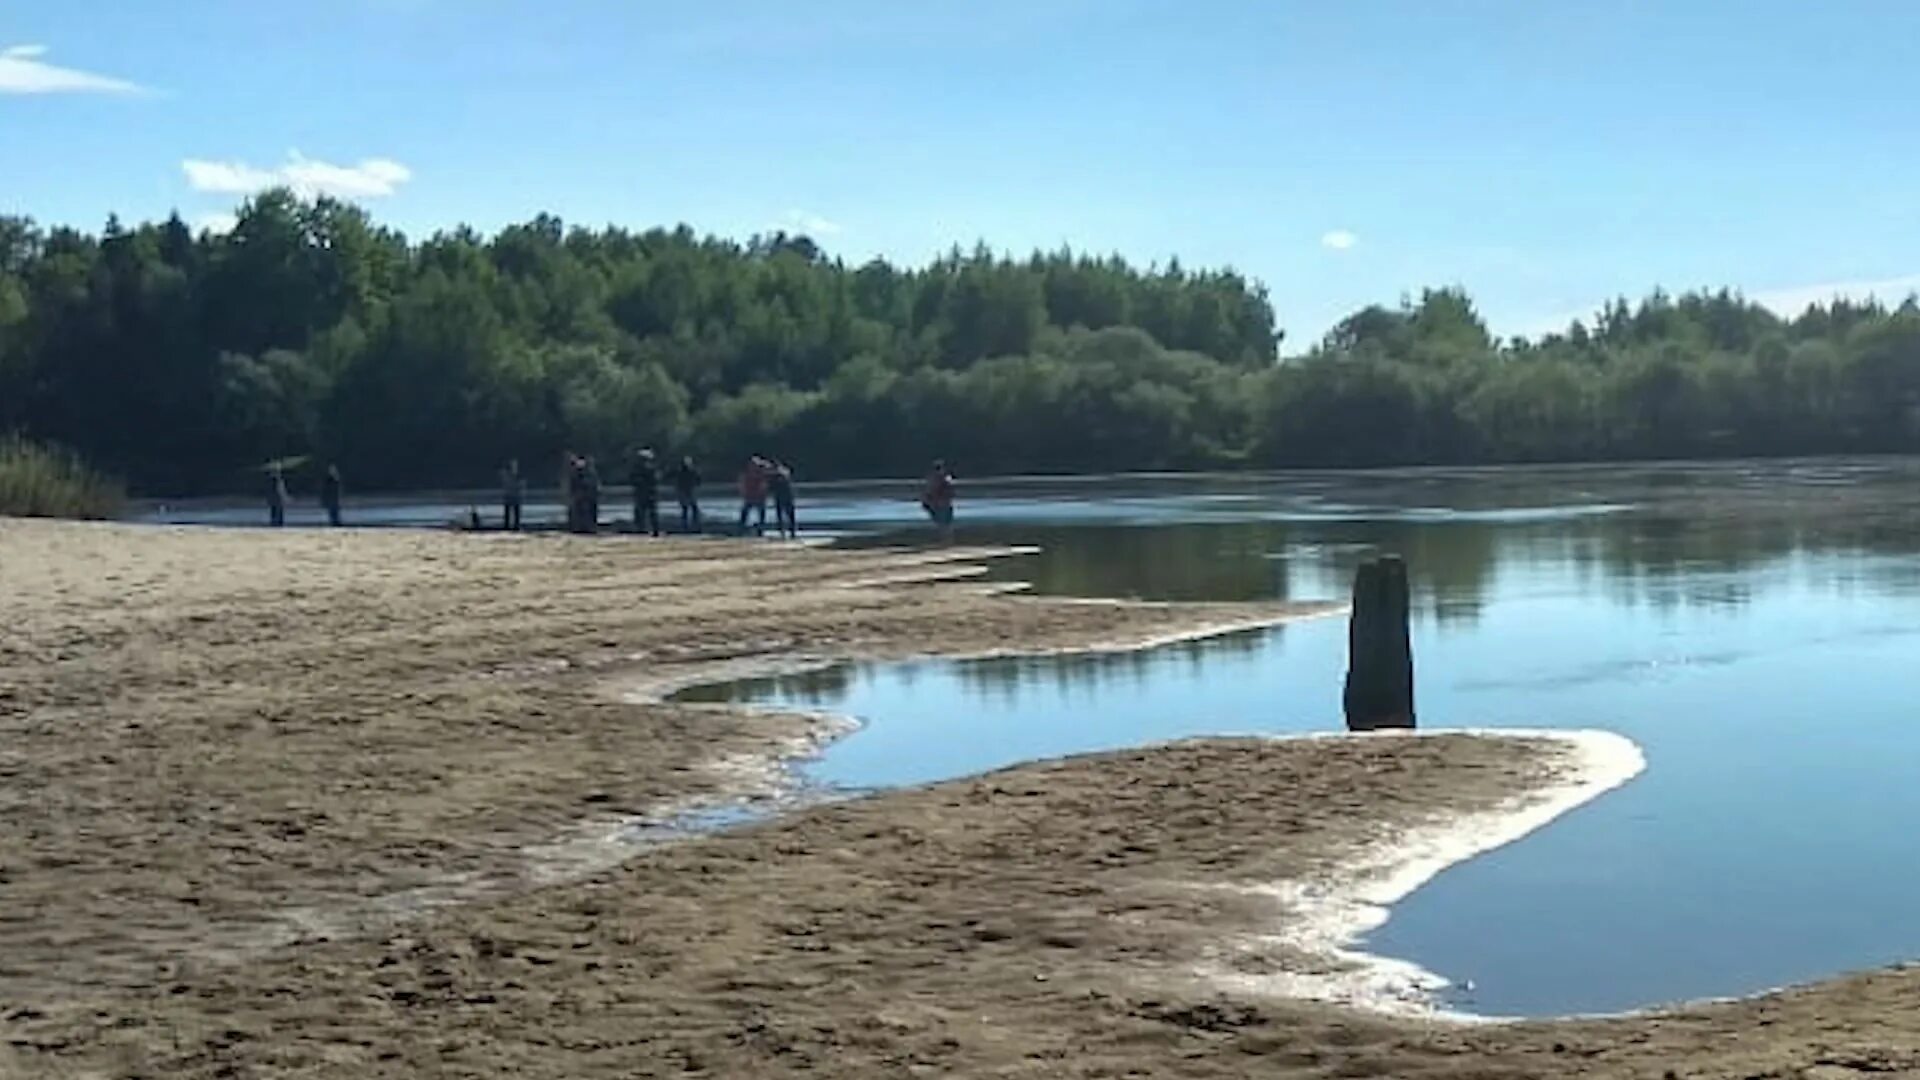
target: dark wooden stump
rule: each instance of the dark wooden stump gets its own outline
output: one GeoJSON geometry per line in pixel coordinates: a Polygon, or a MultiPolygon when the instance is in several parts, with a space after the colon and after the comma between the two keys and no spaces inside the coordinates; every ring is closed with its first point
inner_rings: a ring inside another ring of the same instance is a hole
{"type": "Polygon", "coordinates": [[[1344,692],[1344,707],[1348,729],[1357,731],[1415,727],[1413,672],[1409,631],[1410,612],[1406,568],[1398,557],[1390,556],[1360,565],[1355,577],[1350,627],[1349,667],[1344,692]]]}

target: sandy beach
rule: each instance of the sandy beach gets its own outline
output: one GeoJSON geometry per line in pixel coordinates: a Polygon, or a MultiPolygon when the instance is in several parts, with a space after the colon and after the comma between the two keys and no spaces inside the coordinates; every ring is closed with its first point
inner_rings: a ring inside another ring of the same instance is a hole
{"type": "Polygon", "coordinates": [[[1585,738],[1500,736],[1202,740],[1049,762],[851,801],[784,807],[778,759],[822,737],[816,719],[660,700],[671,687],[839,659],[1121,647],[1325,612],[1322,606],[1087,604],[1012,595],[975,578],[984,552],[850,552],[782,545],[360,531],[279,533],[32,523],[0,520],[0,1036],[0,1076],[1400,1076],[1839,1077],[1920,1070],[1920,981],[1899,970],[1753,1000],[1601,1021],[1471,1024],[1380,1008],[1418,989],[1358,978],[1343,935],[1420,876],[1627,780],[1617,745],[1585,738]],[[780,810],[761,824],[667,843],[609,845],[626,825],[743,797],[780,810]],[[1302,999],[1373,986],[1371,1009],[1302,999]]]}

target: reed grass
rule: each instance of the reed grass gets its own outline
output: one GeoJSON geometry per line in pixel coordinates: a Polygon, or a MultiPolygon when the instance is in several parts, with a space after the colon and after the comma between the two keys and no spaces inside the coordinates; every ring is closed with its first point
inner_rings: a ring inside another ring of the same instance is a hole
{"type": "Polygon", "coordinates": [[[92,469],[73,452],[32,442],[18,435],[0,436],[0,515],[12,516],[105,519],[117,516],[126,496],[122,483],[92,469]]]}

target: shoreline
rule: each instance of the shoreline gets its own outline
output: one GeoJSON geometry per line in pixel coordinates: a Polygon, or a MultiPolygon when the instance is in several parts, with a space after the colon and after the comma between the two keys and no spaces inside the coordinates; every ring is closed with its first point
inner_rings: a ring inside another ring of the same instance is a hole
{"type": "MultiPolygon", "coordinates": [[[[749,659],[667,677],[641,678],[636,671],[611,677],[602,685],[623,703],[639,706],[674,704],[687,709],[776,718],[804,725],[796,732],[769,737],[764,746],[732,752],[703,763],[706,771],[733,776],[733,786],[708,794],[660,804],[610,822],[578,821],[568,831],[576,835],[527,848],[536,863],[533,872],[546,885],[608,869],[655,844],[710,831],[704,827],[683,828],[677,823],[719,815],[725,826],[763,822],[812,805],[884,792],[892,788],[837,789],[809,782],[801,769],[831,752],[832,746],[876,721],[827,710],[733,702],[672,702],[687,691],[758,679],[802,675],[851,665],[931,662],[958,663],[1010,658],[1039,658],[1145,652],[1177,644],[1269,630],[1292,623],[1341,615],[1349,609],[1343,602],[1298,602],[1296,611],[1237,617],[1176,631],[1041,649],[992,649],[962,653],[925,652],[890,655],[819,657],[780,655],[749,659]]],[[[1153,608],[1155,603],[1053,597],[1052,602],[1153,608]]],[[[968,552],[986,559],[1008,557],[1028,548],[968,552]]],[[[859,587],[898,584],[863,581],[859,587]]]]}
{"type": "Polygon", "coordinates": [[[601,823],[728,799],[782,746],[802,753],[833,721],[611,696],[608,682],[638,663],[695,682],[784,658],[976,656],[1138,648],[1339,609],[1078,602],[989,594],[916,561],[948,556],[752,545],[479,542],[440,532],[203,530],[7,522],[0,576],[15,632],[0,638],[0,799],[12,825],[0,839],[0,1075],[318,1076],[463,1075],[565,1080],[661,1073],[736,1077],[953,1075],[1238,1077],[1419,1076],[1434,1080],[1550,1075],[1829,1078],[1920,1069],[1920,967],[1895,967],[1755,997],[1598,1018],[1467,1023],[1430,1009],[1369,1010],[1273,994],[1280,974],[1380,985],[1382,966],[1351,946],[1391,903],[1451,863],[1526,834],[1632,775],[1640,755],[1615,737],[1492,731],[1200,739],[1021,764],[970,777],[797,808],[747,828],[692,833],[595,868],[601,823]]]}
{"type": "Polygon", "coordinates": [[[1434,996],[1452,981],[1412,961],[1359,949],[1363,937],[1391,919],[1392,907],[1449,868],[1529,836],[1564,815],[1629,782],[1643,771],[1647,761],[1639,746],[1618,733],[1596,730],[1466,728],[1374,733],[1354,737],[1414,739],[1456,735],[1559,743],[1568,759],[1543,783],[1516,791],[1495,808],[1451,815],[1441,813],[1395,838],[1359,848],[1331,874],[1319,880],[1249,887],[1248,892],[1269,896],[1292,916],[1293,925],[1267,936],[1283,946],[1327,958],[1328,970],[1253,976],[1219,970],[1202,973],[1236,989],[1348,1006],[1382,1014],[1478,1023],[1512,1022],[1521,1019],[1490,1016],[1445,1007],[1434,996]]]}
{"type": "MultiPolygon", "coordinates": [[[[1502,807],[1517,781],[1541,778],[1554,764],[1535,741],[1438,733],[1415,738],[1202,739],[1046,761],[799,811],[764,823],[656,847],[593,878],[442,910],[405,926],[282,950],[129,994],[91,994],[37,1016],[0,1018],[23,1073],[50,1062],[46,1048],[89,1047],[83,1064],[131,1038],[143,1073],[205,1077],[273,1070],[300,1075],[460,1073],[574,1079],[661,1071],[772,1078],[806,1069],[853,1077],[897,1075],[904,1059],[938,1075],[1239,1076],[1250,1054],[1275,1055],[1278,1076],[1308,1052],[1329,1064],[1398,1044],[1419,1047],[1444,1030],[1271,995],[1224,994],[1189,977],[1190,965],[1230,929],[1257,926],[1262,910],[1245,902],[1243,885],[1349,860],[1372,836],[1353,808],[1378,807],[1389,827],[1412,826],[1439,806],[1502,807]]],[[[1341,1075],[1406,1075],[1395,1068],[1354,1069],[1341,1075]]]]}
{"type": "MultiPolygon", "coordinates": [[[[661,675],[646,675],[640,669],[617,674],[606,680],[607,691],[630,704],[663,705],[686,691],[738,682],[811,673],[856,664],[932,662],[966,663],[986,660],[1120,654],[1152,650],[1173,645],[1274,629],[1292,623],[1343,615],[1350,609],[1346,601],[1297,601],[1275,606],[1285,608],[1247,615],[1246,610],[1270,605],[1230,603],[1177,603],[1049,596],[1043,602],[1060,607],[1116,608],[1143,613],[1161,610],[1191,614],[1212,609],[1236,613],[1213,621],[1200,620],[1176,630],[1131,634],[1062,645],[998,646],[964,650],[877,649],[863,654],[819,655],[785,653],[735,658],[661,675]]],[[[946,577],[903,578],[858,584],[863,588],[953,581],[946,577]]],[[[979,594],[1032,596],[1013,582],[979,594]]],[[[968,553],[967,558],[1003,558],[1019,552],[968,553]]],[[[809,711],[772,708],[765,712],[804,715],[809,711]]],[[[754,707],[702,702],[699,707],[754,707]]]]}
{"type": "Polygon", "coordinates": [[[1005,594],[974,582],[968,568],[1021,549],[979,547],[861,551],[799,545],[609,544],[571,538],[476,538],[432,530],[254,530],[20,521],[1,530],[0,586],[13,598],[18,633],[0,641],[0,720],[17,828],[0,842],[0,867],[53,859],[71,871],[0,878],[0,899],[22,914],[0,926],[0,947],[21,961],[0,971],[0,997],[45,988],[143,983],[166,956],[229,958],[279,944],[370,932],[412,913],[496,898],[603,870],[680,822],[780,790],[777,762],[814,751],[833,725],[754,710],[617,699],[604,691],[610,680],[657,691],[798,662],[992,654],[1017,640],[1025,651],[1122,647],[1328,611],[1332,605],[1092,605],[1005,594]],[[95,949],[65,948],[76,935],[102,943],[95,949]]]}
{"type": "MultiPolygon", "coordinates": [[[[1328,971],[1252,976],[1202,968],[1202,974],[1238,991],[1353,1007],[1374,1013],[1469,1023],[1503,1023],[1529,1019],[1491,1016],[1449,1008],[1436,999],[1453,981],[1410,960],[1360,949],[1364,936],[1390,920],[1393,907],[1449,868],[1528,837],[1561,817],[1633,780],[1647,767],[1643,749],[1622,734],[1598,729],[1506,729],[1470,727],[1360,733],[1333,731],[1267,737],[1273,741],[1417,739],[1456,736],[1557,744],[1567,757],[1551,780],[1519,789],[1496,808],[1450,815],[1445,812],[1391,841],[1358,847],[1324,880],[1244,889],[1251,894],[1268,896],[1286,908],[1295,925],[1268,936],[1283,946],[1328,960],[1328,971]]],[[[735,793],[677,810],[672,817],[738,810],[745,820],[719,826],[760,823],[822,803],[883,793],[893,788],[842,790],[810,784],[800,769],[830,752],[833,744],[881,720],[830,711],[737,703],[699,703],[694,707],[770,714],[811,723],[809,731],[729,760],[744,776],[735,793]]],[[[1330,602],[1323,610],[1240,618],[1177,632],[1041,650],[1011,647],[966,654],[916,653],[888,657],[770,658],[703,677],[624,690],[623,698],[638,704],[657,704],[690,690],[756,679],[800,675],[860,664],[947,662],[1141,652],[1344,614],[1349,605],[1330,602]]],[[[608,837],[628,850],[594,869],[615,865],[649,841],[608,837]]],[[[1139,750],[1239,735],[1223,732],[1137,746],[1139,750]]],[[[1152,606],[1151,602],[1061,597],[1072,604],[1152,606]]],[[[631,820],[626,829],[660,829],[657,812],[631,820]]],[[[1062,761],[1084,755],[1024,761],[1008,768],[1062,761]]]]}
{"type": "MultiPolygon", "coordinates": [[[[1614,474],[1621,470],[1718,472],[1773,467],[1785,469],[1810,466],[1871,467],[1915,462],[1920,455],[1900,452],[1862,453],[1837,452],[1777,456],[1625,457],[1569,460],[1354,466],[1312,466],[1106,472],[1013,473],[965,478],[968,484],[1011,487],[1062,486],[1131,481],[1147,482],[1311,478],[1315,479],[1480,476],[1487,474],[1514,475],[1614,474]]],[[[353,499],[375,507],[441,499],[498,508],[499,488],[430,487],[398,490],[375,489],[352,495],[353,499]]],[[[131,494],[125,503],[129,511],[151,511],[170,506],[264,509],[257,493],[249,489],[230,493],[171,496],[131,494]]],[[[900,501],[910,503],[924,475],[849,477],[808,481],[803,491],[836,494],[850,490],[907,488],[900,501]]],[[[528,487],[528,494],[559,502],[558,486],[528,487]]],[[[316,495],[295,496],[289,505],[318,505],[316,495]]],[[[710,484],[730,496],[732,487],[717,479],[710,484]]],[[[602,491],[623,492],[626,484],[607,484],[602,491]]],[[[147,523],[129,516],[121,523],[147,523]]],[[[712,505],[726,505],[724,497],[712,505]]]]}

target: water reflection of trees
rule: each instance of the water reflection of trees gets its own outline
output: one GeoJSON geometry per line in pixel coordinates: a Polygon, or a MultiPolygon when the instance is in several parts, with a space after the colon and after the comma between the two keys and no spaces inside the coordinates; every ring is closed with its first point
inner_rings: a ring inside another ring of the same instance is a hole
{"type": "Polygon", "coordinates": [[[1920,564],[1913,558],[1920,545],[1920,517],[1901,511],[1817,506],[1758,509],[1752,514],[1705,513],[1696,515],[1674,508],[1637,516],[1601,533],[1587,557],[1599,565],[1609,599],[1624,605],[1665,609],[1742,606],[1769,589],[1789,585],[1817,589],[1864,587],[1884,593],[1912,594],[1920,584],[1920,564]]]}
{"type": "Polygon", "coordinates": [[[1346,519],[1212,522],[1165,525],[982,529],[980,540],[1040,545],[1042,552],[1002,564],[998,576],[1031,582],[1039,593],[1184,601],[1340,598],[1350,589],[1353,571],[1364,558],[1389,551],[1408,561],[1416,616],[1443,624],[1472,623],[1505,581],[1534,592],[1568,589],[1636,608],[1739,607],[1775,586],[1869,588],[1906,595],[1920,591],[1920,476],[1857,470],[1844,485],[1787,466],[1649,467],[1613,481],[1602,470],[1566,469],[1509,481],[1481,471],[1396,480],[1374,477],[1320,485],[1312,494],[1331,503],[1370,507],[1346,519]],[[1560,518],[1500,513],[1518,507],[1551,508],[1555,498],[1576,508],[1560,518]],[[1577,508],[1596,503],[1629,507],[1615,513],[1580,513],[1577,508]]]}
{"type": "Polygon", "coordinates": [[[971,541],[1039,546],[1039,553],[1005,561],[994,569],[997,577],[1030,582],[1041,592],[1056,595],[1186,601],[1289,598],[1287,575],[1268,558],[1273,542],[1272,526],[1253,524],[1186,524],[1141,526],[998,528],[968,535],[971,541]]]}
{"type": "Polygon", "coordinates": [[[1494,526],[1461,524],[1432,525],[1398,521],[1239,522],[1136,527],[1085,527],[995,531],[986,541],[1038,545],[1040,552],[1007,561],[994,570],[1000,578],[1030,582],[1040,594],[1178,601],[1320,600],[1345,598],[1358,563],[1383,551],[1401,554],[1410,563],[1415,608],[1447,622],[1476,618],[1489,587],[1502,534],[1494,526]]]}
{"type": "MultiPolygon", "coordinates": [[[[1631,504],[1630,511],[1554,518],[1395,513],[1410,507],[1458,505],[1459,475],[1400,486],[1398,508],[1377,478],[1357,486],[1323,482],[1317,496],[1381,509],[1341,519],[1198,522],[1170,525],[975,528],[968,540],[1039,545],[1040,553],[997,563],[997,576],[1027,581],[1044,594],[1185,601],[1345,598],[1359,562],[1387,551],[1407,559],[1415,616],[1444,626],[1473,623],[1500,591],[1537,598],[1561,595],[1659,611],[1740,609],[1778,588],[1920,596],[1920,475],[1857,473],[1851,483],[1800,481],[1790,467],[1657,472],[1659,482],[1612,484],[1592,470],[1561,470],[1563,500],[1631,504]]],[[[888,666],[889,680],[907,693],[924,677],[953,677],[986,701],[1044,687],[1060,692],[1123,688],[1155,677],[1157,665],[1250,654],[1264,647],[1262,632],[1179,644],[1162,650],[888,666]]],[[[805,702],[830,707],[848,701],[864,669],[844,665],[690,692],[690,700],[805,702]]],[[[1549,496],[1535,486],[1508,484],[1481,498],[1486,506],[1549,496]]]]}
{"type": "Polygon", "coordinates": [[[1263,630],[1232,633],[1153,649],[998,658],[959,662],[955,667],[955,675],[970,690],[991,701],[1010,702],[1021,692],[1043,688],[1065,691],[1107,690],[1145,684],[1172,664],[1183,664],[1194,674],[1208,658],[1255,655],[1285,631],[1283,626],[1263,630]]]}
{"type": "Polygon", "coordinates": [[[744,703],[774,701],[795,701],[813,704],[828,704],[843,701],[847,698],[859,672],[856,664],[836,664],[800,672],[752,678],[690,688],[675,696],[677,701],[708,703],[744,703]]]}

